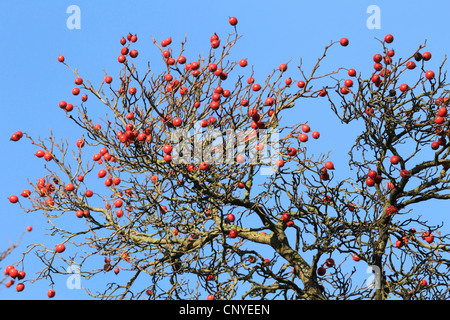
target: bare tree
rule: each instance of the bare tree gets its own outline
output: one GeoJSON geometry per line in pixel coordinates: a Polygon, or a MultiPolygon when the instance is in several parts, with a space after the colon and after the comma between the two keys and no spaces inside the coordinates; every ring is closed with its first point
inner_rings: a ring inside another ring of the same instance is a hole
{"type": "Polygon", "coordinates": [[[64,246],[74,254],[41,243],[30,245],[18,264],[25,264],[29,254],[34,252],[44,264],[34,281],[46,279],[53,283],[53,274],[68,274],[58,263],[79,266],[83,277],[90,278],[116,269],[129,271],[129,280],[124,286],[112,280],[98,291],[86,290],[92,297],[104,299],[201,299],[208,295],[217,299],[249,298],[274,299],[448,299],[448,236],[441,233],[442,225],[432,225],[422,216],[413,214],[414,205],[424,201],[449,199],[449,155],[447,111],[448,93],[443,63],[435,75],[427,71],[423,44],[405,60],[395,58],[389,47],[390,40],[381,41],[381,53],[372,75],[367,79],[343,67],[322,73],[320,66],[333,46],[339,46],[339,41],[329,43],[309,73],[299,61],[299,82],[285,76],[289,62],[272,71],[262,83],[238,74],[247,61],[226,60],[239,38],[236,30],[224,40],[213,34],[209,54],[188,62],[183,55],[186,38],[179,53],[172,52],[170,38],[153,44],[159,48],[166,70],[154,75],[149,62],[147,70],[139,71],[133,61],[139,59],[135,35],[129,34],[118,59],[123,68],[117,78],[107,74],[98,87],[82,79],[82,75],[59,58],[75,74],[77,86],[85,94],[80,104],[74,106],[64,101],[59,105],[68,118],[85,131],[74,149],[69,139],[58,142],[54,136],[43,140],[24,135],[40,150],[36,155],[45,158],[46,176],[33,183],[28,206],[18,202],[26,212],[42,212],[51,226],[51,235],[62,237],[64,246]],[[315,155],[309,153],[307,139],[320,137],[306,125],[282,126],[282,115],[288,116],[299,99],[326,99],[341,124],[358,124],[360,130],[350,151],[348,178],[338,179],[327,153],[315,155]],[[357,267],[365,263],[376,271],[376,288],[354,277],[357,267]],[[421,73],[414,83],[403,85],[402,79],[412,68],[421,68],[421,73]],[[104,186],[87,185],[87,177],[98,177],[104,186]],[[87,268],[99,257],[105,260],[96,268],[87,268]],[[100,104],[105,110],[103,119],[96,119],[100,104]],[[236,142],[243,137],[246,144],[244,153],[236,142]],[[176,141],[175,132],[190,132],[176,141]],[[201,157],[191,150],[202,150],[201,157]]]}

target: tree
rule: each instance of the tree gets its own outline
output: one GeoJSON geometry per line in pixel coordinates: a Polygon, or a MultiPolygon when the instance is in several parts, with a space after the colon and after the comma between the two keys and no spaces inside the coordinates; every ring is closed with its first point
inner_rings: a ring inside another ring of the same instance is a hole
{"type": "Polygon", "coordinates": [[[242,75],[240,70],[248,71],[247,61],[226,60],[239,38],[234,20],[232,33],[225,40],[213,33],[209,54],[189,61],[183,55],[186,39],[177,55],[171,47],[172,38],[154,43],[160,50],[165,70],[156,75],[149,64],[144,73],[139,73],[134,61],[141,58],[136,47],[137,35],[130,34],[120,40],[123,47],[118,58],[123,67],[118,78],[106,74],[98,88],[69,66],[62,55],[57,59],[75,74],[74,96],[84,93],[78,106],[61,100],[58,107],[85,132],[70,154],[73,142],[35,139],[24,133],[38,149],[36,156],[43,158],[49,174],[30,184],[34,189],[28,197],[29,207],[18,202],[26,212],[41,211],[50,224],[53,237],[59,236],[64,246],[48,247],[43,243],[31,245],[18,264],[23,264],[32,251],[43,261],[43,268],[34,280],[46,280],[53,284],[53,275],[69,273],[56,263],[79,266],[82,277],[91,278],[114,270],[131,274],[125,284],[112,280],[99,292],[86,291],[94,297],[106,299],[135,299],[148,296],[152,299],[193,299],[213,295],[215,299],[249,298],[272,299],[448,299],[448,236],[441,233],[442,225],[432,225],[412,211],[415,204],[436,199],[449,200],[449,155],[447,110],[448,94],[443,62],[436,74],[426,68],[431,55],[421,46],[406,59],[395,60],[390,35],[380,42],[383,52],[374,56],[374,72],[367,78],[352,69],[341,67],[323,73],[320,68],[332,46],[348,46],[348,41],[332,41],[308,74],[299,61],[299,82],[285,76],[289,63],[283,63],[262,82],[242,75]],[[308,152],[309,135],[317,140],[321,135],[304,123],[283,127],[282,120],[299,101],[309,99],[327,99],[334,114],[344,124],[355,124],[360,131],[349,153],[349,172],[339,168],[339,175],[348,174],[347,178],[338,178],[333,163],[326,152],[316,156],[308,152]],[[375,287],[367,285],[366,278],[355,284],[356,265],[365,263],[376,271],[375,287]],[[107,109],[102,123],[90,115],[92,99],[107,109]],[[422,68],[418,78],[402,83],[412,68],[422,68]],[[100,179],[101,185],[84,183],[91,177],[100,179]]]}

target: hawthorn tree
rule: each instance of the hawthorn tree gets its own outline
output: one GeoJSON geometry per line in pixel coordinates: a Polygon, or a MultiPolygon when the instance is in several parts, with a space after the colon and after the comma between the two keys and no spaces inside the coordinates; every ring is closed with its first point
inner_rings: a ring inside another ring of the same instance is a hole
{"type": "MultiPolygon", "coordinates": [[[[97,87],[87,81],[59,55],[58,60],[75,74],[74,97],[82,96],[79,104],[61,101],[58,106],[85,134],[81,137],[59,142],[53,135],[44,141],[25,135],[37,149],[36,156],[42,159],[48,174],[29,182],[30,187],[9,201],[19,204],[25,212],[40,212],[48,220],[52,237],[62,239],[55,248],[44,243],[30,244],[16,265],[28,269],[27,257],[33,253],[43,262],[36,277],[21,282],[48,281],[52,287],[56,273],[70,275],[66,266],[78,265],[81,277],[88,279],[110,272],[129,274],[125,283],[112,279],[95,292],[85,288],[92,297],[104,299],[329,299],[445,299],[449,297],[448,236],[442,232],[443,225],[433,225],[413,210],[415,204],[436,199],[449,200],[449,155],[447,109],[448,95],[444,63],[434,72],[426,68],[431,55],[422,44],[405,59],[397,59],[391,45],[394,37],[387,35],[380,43],[380,53],[374,55],[374,72],[365,76],[351,68],[342,67],[323,73],[320,67],[332,47],[347,47],[349,40],[331,41],[309,73],[299,63],[296,81],[285,75],[290,62],[282,63],[262,81],[256,80],[245,59],[235,61],[226,59],[239,39],[236,18],[229,20],[233,30],[226,39],[211,35],[209,54],[190,59],[184,56],[185,39],[181,44],[181,50],[174,52],[171,38],[153,42],[160,52],[164,71],[155,75],[149,63],[146,70],[139,72],[134,62],[139,58],[137,35],[129,34],[119,40],[122,46],[118,61],[123,67],[118,76],[106,74],[97,87]],[[316,156],[308,152],[308,144],[321,137],[306,122],[282,127],[282,115],[287,116],[301,99],[324,99],[342,124],[357,124],[360,129],[349,151],[348,178],[337,178],[328,152],[316,156]],[[375,286],[353,276],[363,262],[375,271],[375,286]],[[104,107],[105,116],[98,120],[92,110],[104,107]],[[409,73],[416,68],[421,70],[413,81],[409,73]],[[94,178],[102,184],[87,184],[94,178]]],[[[10,138],[18,142],[22,136],[15,134],[10,138]]]]}

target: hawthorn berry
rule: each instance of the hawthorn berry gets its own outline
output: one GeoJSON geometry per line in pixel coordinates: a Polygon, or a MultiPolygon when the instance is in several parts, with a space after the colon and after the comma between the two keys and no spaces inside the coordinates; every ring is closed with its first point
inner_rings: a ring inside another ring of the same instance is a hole
{"type": "Polygon", "coordinates": [[[230,25],[235,26],[238,22],[237,18],[233,16],[234,17],[230,17],[229,20],[230,25]]]}
{"type": "Polygon", "coordinates": [[[341,46],[345,46],[344,47],[348,45],[349,44],[349,40],[346,38],[341,38],[340,41],[341,46]]]}

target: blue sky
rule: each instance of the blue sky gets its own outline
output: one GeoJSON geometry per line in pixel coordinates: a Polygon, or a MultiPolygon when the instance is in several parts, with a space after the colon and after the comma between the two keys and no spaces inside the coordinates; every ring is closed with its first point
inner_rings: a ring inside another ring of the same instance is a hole
{"type": "MultiPolygon", "coordinates": [[[[15,144],[8,140],[13,132],[21,130],[34,137],[48,137],[50,128],[58,139],[67,137],[73,144],[81,133],[58,108],[58,101],[72,98],[73,74],[55,59],[63,53],[68,64],[78,69],[83,78],[100,84],[105,71],[114,75],[121,69],[116,60],[120,50],[119,39],[129,32],[137,34],[141,62],[144,67],[148,59],[159,62],[151,37],[159,41],[170,36],[178,44],[187,35],[186,55],[195,57],[209,49],[209,37],[215,32],[224,37],[233,30],[228,23],[228,16],[238,17],[238,33],[243,36],[234,49],[232,57],[248,59],[249,64],[255,66],[255,75],[263,78],[280,64],[292,59],[287,72],[294,80],[300,78],[296,67],[301,57],[308,72],[329,43],[346,36],[351,42],[347,48],[337,46],[332,48],[323,66],[324,70],[341,66],[370,74],[373,65],[372,56],[379,51],[380,45],[374,38],[382,39],[387,32],[393,34],[396,56],[408,56],[427,40],[427,50],[434,54],[429,66],[436,69],[447,53],[445,44],[449,42],[448,23],[442,16],[450,9],[450,3],[446,1],[434,1],[432,5],[423,1],[320,1],[232,1],[180,0],[162,1],[127,1],[1,1],[0,6],[0,24],[3,36],[0,57],[3,65],[0,86],[2,97],[0,107],[2,112],[0,145],[3,150],[0,191],[2,218],[0,226],[0,249],[6,249],[10,241],[15,242],[29,224],[35,229],[24,235],[18,248],[4,262],[11,263],[19,259],[29,243],[39,243],[46,233],[46,219],[37,213],[26,214],[16,205],[10,204],[7,198],[12,194],[18,194],[27,186],[27,178],[35,182],[45,171],[34,155],[35,149],[26,138],[15,144]],[[381,29],[369,29],[365,24],[370,15],[366,11],[369,5],[377,5],[381,11],[381,29]],[[70,5],[78,5],[81,13],[81,29],[70,30],[65,23],[71,14],[66,11],[70,5]]],[[[306,100],[294,108],[286,123],[307,122],[321,133],[321,138],[310,152],[326,152],[333,149],[332,156],[337,168],[344,168],[347,162],[345,145],[353,141],[346,139],[352,132],[342,128],[323,103],[306,100]]],[[[0,299],[44,299],[49,282],[29,284],[24,292],[16,293],[14,289],[0,288],[0,299]]],[[[55,286],[58,299],[72,299],[87,298],[81,290],[68,290],[63,277],[55,286]]],[[[439,212],[444,207],[438,202],[434,211],[439,212]]]]}

